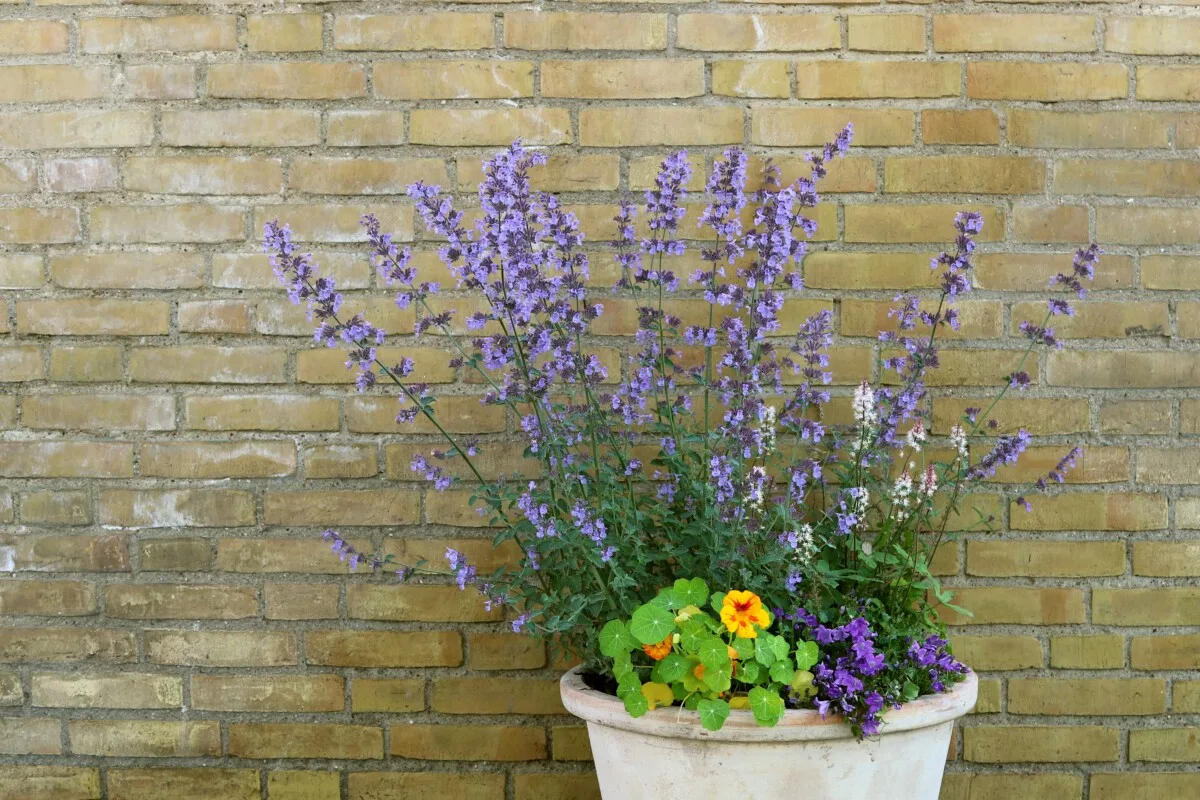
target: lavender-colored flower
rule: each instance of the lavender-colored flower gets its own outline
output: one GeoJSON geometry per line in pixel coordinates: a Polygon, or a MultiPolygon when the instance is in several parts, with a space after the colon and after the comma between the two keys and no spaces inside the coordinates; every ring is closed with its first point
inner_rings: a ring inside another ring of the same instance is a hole
{"type": "Polygon", "coordinates": [[[1031,442],[1030,434],[1022,428],[1016,435],[1008,435],[998,437],[991,451],[968,471],[968,479],[979,480],[994,476],[999,466],[1004,465],[1013,465],[1031,442]]]}
{"type": "Polygon", "coordinates": [[[530,615],[523,613],[514,619],[511,624],[511,628],[514,633],[522,633],[530,620],[530,615]]]}

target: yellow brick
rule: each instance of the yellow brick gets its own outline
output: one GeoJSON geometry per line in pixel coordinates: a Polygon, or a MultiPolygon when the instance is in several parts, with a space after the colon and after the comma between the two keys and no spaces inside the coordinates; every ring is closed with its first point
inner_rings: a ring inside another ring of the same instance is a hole
{"type": "Polygon", "coordinates": [[[1176,17],[1110,17],[1106,21],[1105,49],[1112,52],[1142,55],[1200,55],[1200,20],[1176,17]]]}
{"type": "Polygon", "coordinates": [[[292,162],[289,184],[291,190],[317,194],[367,195],[372,194],[405,194],[407,186],[419,180],[433,185],[445,185],[447,180],[444,162],[439,159],[364,159],[301,158],[292,162]]]}
{"type": "Polygon", "coordinates": [[[1057,161],[1055,165],[1055,191],[1064,194],[1114,195],[1124,197],[1181,197],[1193,195],[1200,187],[1200,166],[1191,161],[1099,160],[1072,159],[1057,161]]]}
{"type": "Polygon", "coordinates": [[[1052,102],[1075,100],[1101,100],[1122,98],[1128,95],[1128,69],[1122,64],[1036,63],[1001,61],[973,61],[967,63],[967,96],[974,99],[1017,100],[1052,102]]]}
{"type": "MultiPolygon", "coordinates": [[[[982,288],[1002,290],[1044,291],[1048,282],[1048,274],[1059,271],[1067,272],[1071,270],[1072,254],[1039,254],[985,253],[978,256],[975,274],[976,285],[982,288]]],[[[1090,287],[1096,289],[1130,288],[1134,285],[1133,259],[1117,255],[1109,255],[1101,260],[1095,271],[1095,278],[1090,287]]],[[[1063,218],[1072,219],[1072,215],[1052,213],[1046,223],[1063,218]]],[[[1023,209],[1022,214],[1036,214],[1036,209],[1023,209]]],[[[1084,210],[1084,223],[1086,223],[1086,208],[1084,210]]],[[[1040,227],[1033,232],[1040,234],[1040,227]]]]}
{"type": "Polygon", "coordinates": [[[664,50],[667,42],[667,17],[661,14],[617,13],[574,13],[537,11],[533,12],[509,12],[504,14],[504,47],[520,50],[664,50]]]}
{"type": "Polygon", "coordinates": [[[367,234],[361,223],[363,214],[373,214],[379,220],[382,230],[392,235],[396,242],[411,241],[413,228],[413,209],[411,205],[381,204],[364,205],[300,204],[261,206],[254,210],[253,229],[260,232],[268,221],[276,220],[290,224],[294,241],[347,242],[364,242],[367,234]]]}
{"type": "Polygon", "coordinates": [[[384,679],[354,678],[351,683],[352,709],[355,713],[370,712],[380,712],[399,713],[425,710],[425,679],[384,679]]]}
{"type": "Polygon", "coordinates": [[[999,121],[994,112],[988,109],[956,110],[946,110],[930,109],[922,112],[922,141],[927,144],[950,144],[973,145],[998,144],[1000,134],[999,121]]]}
{"type": "MultiPolygon", "coordinates": [[[[530,174],[532,187],[541,191],[561,192],[616,189],[620,184],[620,161],[616,156],[572,154],[568,156],[549,155],[546,163],[530,174]]],[[[456,164],[456,175],[460,189],[475,191],[483,178],[482,165],[476,157],[458,157],[456,164]]],[[[593,261],[593,270],[598,265],[593,261]]]]}
{"type": "Polygon", "coordinates": [[[869,15],[852,15],[848,17],[849,49],[854,50],[885,52],[922,52],[925,48],[925,17],[913,14],[873,14],[869,15]]]}
{"type": "Polygon", "coordinates": [[[1092,604],[1093,608],[1092,617],[1094,623],[1131,626],[1136,625],[1150,626],[1159,625],[1200,625],[1200,589],[1189,587],[1165,587],[1157,589],[1122,589],[1096,588],[1093,592],[1092,604]]]}
{"type": "Polygon", "coordinates": [[[26,427],[37,429],[66,430],[90,429],[133,430],[172,430],[175,426],[174,399],[167,395],[58,394],[29,396],[24,399],[23,420],[26,427]]]}
{"type": "Polygon", "coordinates": [[[527,145],[548,145],[569,143],[572,138],[570,115],[565,108],[531,108],[514,109],[422,109],[411,112],[410,137],[412,143],[448,146],[506,146],[519,137],[527,145]]]}
{"type": "MultiPolygon", "coordinates": [[[[50,375],[53,380],[68,382],[109,382],[122,380],[122,350],[117,347],[61,347],[52,349],[50,361],[50,375]]],[[[6,358],[4,349],[0,349],[0,375],[15,368],[15,359],[10,356],[6,358]]],[[[30,361],[27,356],[23,359],[25,370],[36,367],[36,375],[41,375],[41,362],[39,357],[30,361]]],[[[37,351],[17,350],[17,354],[33,353],[37,351]]]]}
{"type": "MultiPolygon", "coordinates": [[[[1091,302],[1077,305],[1074,316],[1056,316],[1050,321],[1059,339],[1100,338],[1110,338],[1117,339],[1148,336],[1165,336],[1169,328],[1168,309],[1166,303],[1141,302],[1119,303],[1091,302]]],[[[1012,313],[1012,329],[1017,330],[1021,322],[1028,321],[1040,324],[1047,314],[1045,301],[1015,304],[1012,313]]]]}
{"type": "Polygon", "coordinates": [[[552,729],[553,744],[553,760],[558,761],[591,761],[593,757],[591,751],[587,730],[585,726],[557,726],[552,729]]]}
{"type": "Polygon", "coordinates": [[[125,83],[123,88],[126,96],[132,99],[144,100],[191,99],[197,96],[195,67],[185,64],[140,64],[127,66],[124,73],[125,83]]]}
{"type": "Polygon", "coordinates": [[[165,206],[119,206],[103,205],[92,207],[90,214],[90,227],[95,241],[115,243],[143,242],[152,243],[171,243],[178,242],[209,243],[242,240],[245,235],[245,209],[229,206],[187,205],[165,206]]]}
{"type": "MultiPolygon", "coordinates": [[[[848,206],[844,209],[845,217],[845,241],[850,242],[910,243],[951,241],[954,237],[953,218],[962,207],[954,205],[911,204],[899,205],[872,204],[848,206]]],[[[1003,238],[1004,212],[995,206],[974,206],[970,209],[982,214],[984,225],[978,241],[998,241],[1003,238]]]]}
{"type": "Polygon", "coordinates": [[[1081,800],[1083,779],[1077,775],[1046,773],[976,774],[956,772],[945,774],[940,800],[1009,800],[1013,798],[1027,798],[1031,800],[1081,800]]]}
{"type": "Polygon", "coordinates": [[[6,193],[22,193],[32,191],[37,187],[38,177],[37,167],[35,163],[27,160],[10,160],[8,161],[0,161],[0,192],[6,193]]]}
{"type": "Polygon", "coordinates": [[[0,288],[9,289],[37,288],[44,284],[42,264],[43,260],[40,255],[28,254],[4,254],[0,259],[0,288]]]}
{"type": "Polygon", "coordinates": [[[79,212],[73,208],[12,208],[0,210],[0,244],[44,244],[65,243],[77,241],[80,235],[79,212]]]}
{"type": "Polygon", "coordinates": [[[185,722],[130,720],[112,721],[104,720],[72,720],[69,725],[72,754],[112,757],[212,757],[221,755],[220,724],[216,721],[185,722]]]}
{"type": "Polygon", "coordinates": [[[382,631],[333,630],[329,631],[312,631],[306,634],[306,650],[309,663],[314,665],[395,668],[445,666],[459,666],[463,659],[461,637],[457,631],[400,632],[382,631]]]}
{"type": "Polygon", "coordinates": [[[339,405],[336,399],[301,396],[227,396],[221,397],[201,396],[185,398],[184,411],[187,428],[203,430],[274,430],[307,431],[333,430],[338,427],[339,405]]]}
{"type": "MultiPolygon", "coordinates": [[[[1154,541],[1135,542],[1133,553],[1133,570],[1135,575],[1145,575],[1159,577],[1200,577],[1200,540],[1172,542],[1154,541]]],[[[1191,470],[1195,471],[1195,460],[1191,464],[1191,470]]],[[[1200,482],[1200,479],[1192,478],[1193,482],[1200,482]]]]}
{"type": "Polygon", "coordinates": [[[197,254],[171,253],[143,253],[124,251],[120,253],[53,254],[50,259],[49,270],[51,281],[60,287],[80,289],[196,289],[203,285],[204,262],[197,254]]]}
{"type": "Polygon", "coordinates": [[[392,729],[390,754],[395,757],[426,760],[476,761],[534,761],[546,758],[547,748],[545,732],[542,728],[529,726],[461,726],[441,724],[423,725],[394,725],[392,729]]]}
{"type": "MultiPolygon", "coordinates": [[[[15,755],[57,755],[62,753],[61,742],[61,723],[54,719],[0,717],[0,733],[3,737],[0,741],[0,753],[15,755]]],[[[0,789],[4,785],[0,781],[0,789]]]]}
{"type": "Polygon", "coordinates": [[[318,51],[322,49],[322,16],[318,14],[271,14],[247,17],[248,46],[251,51],[270,52],[293,52],[318,51]]]}
{"type": "Polygon", "coordinates": [[[181,678],[167,675],[151,674],[122,673],[106,675],[49,674],[35,674],[32,678],[32,705],[40,707],[149,709],[181,709],[183,699],[181,678]]]}
{"type": "Polygon", "coordinates": [[[160,301],[133,301],[109,299],[96,300],[84,299],[67,299],[63,300],[38,300],[20,301],[16,304],[17,332],[38,335],[81,335],[142,336],[168,333],[169,324],[169,308],[167,303],[160,301]]]}
{"type": "Polygon", "coordinates": [[[1082,591],[1078,589],[1064,588],[971,587],[954,589],[955,604],[970,610],[975,615],[969,618],[947,610],[942,615],[951,624],[967,625],[986,624],[1020,624],[1047,625],[1081,623],[1085,621],[1085,615],[1082,591]]]}
{"type": "MultiPolygon", "coordinates": [[[[21,515],[24,522],[63,525],[77,525],[91,523],[90,500],[86,492],[62,491],[27,492],[21,495],[21,515]]],[[[119,545],[113,549],[119,560],[123,560],[123,551],[128,550],[119,545]]],[[[124,544],[122,539],[110,540],[124,544]]]]}
{"type": "Polygon", "coordinates": [[[543,97],[612,99],[619,98],[652,99],[694,97],[705,94],[704,61],[688,59],[658,60],[646,59],[623,59],[596,61],[543,61],[541,65],[541,91],[543,97]]]}
{"type": "Polygon", "coordinates": [[[533,63],[526,61],[474,60],[468,61],[430,60],[419,61],[377,62],[374,67],[373,78],[374,92],[377,97],[406,100],[429,99],[484,99],[529,97],[533,95],[533,63]]]}
{"type": "Polygon", "coordinates": [[[283,381],[286,354],[281,351],[260,347],[243,347],[192,346],[184,347],[135,348],[130,355],[130,375],[135,382],[193,383],[277,383],[283,381]]]}
{"type": "Polygon", "coordinates": [[[275,159],[206,157],[181,158],[173,157],[134,157],[126,160],[124,185],[126,189],[161,194],[202,195],[206,194],[227,195],[274,194],[282,190],[283,174],[281,162],[275,159]]]}
{"type": "Polygon", "coordinates": [[[68,52],[69,46],[69,28],[65,22],[39,19],[24,19],[0,21],[0,53],[18,55],[44,55],[68,52]]]}
{"type": "Polygon", "coordinates": [[[1090,782],[1090,800],[1169,800],[1191,796],[1200,791],[1200,774],[1192,773],[1129,772],[1125,773],[1093,773],[1090,782]]]}
{"type": "Polygon", "coordinates": [[[855,146],[895,146],[912,145],[914,137],[915,115],[910,111],[899,109],[868,109],[846,108],[829,109],[789,108],[755,108],[751,115],[751,141],[756,144],[776,146],[819,146],[832,140],[847,123],[854,123],[855,146]]]}
{"type": "Polygon", "coordinates": [[[402,490],[330,491],[268,492],[264,498],[264,519],[267,525],[312,525],[369,526],[414,524],[419,520],[420,498],[417,492],[402,490]]]}
{"type": "Polygon", "coordinates": [[[1200,484],[1200,473],[1197,469],[1197,450],[1185,448],[1160,448],[1142,447],[1137,452],[1137,478],[1140,484],[1200,484]]]}
{"type": "Polygon", "coordinates": [[[239,527],[253,524],[255,520],[254,497],[246,492],[216,489],[146,490],[113,489],[100,492],[98,504],[99,521],[103,524],[132,528],[155,527],[239,527]]]}
{"type": "Polygon", "coordinates": [[[1106,715],[1151,715],[1164,713],[1166,709],[1166,682],[1160,679],[1077,679],[1055,678],[1013,678],[1008,681],[1008,711],[1014,714],[1091,716],[1106,715]]]}
{"type": "Polygon", "coordinates": [[[660,106],[642,106],[633,108],[584,108],[579,112],[580,144],[585,147],[596,147],[674,145],[715,145],[741,143],[743,120],[741,109],[728,107],[681,108],[660,106]]]}
{"type": "Polygon", "coordinates": [[[1173,687],[1172,711],[1179,713],[1200,713],[1200,681],[1187,681],[1175,680],[1173,687]]]}
{"type": "Polygon", "coordinates": [[[404,143],[405,113],[398,111],[330,111],[327,140],[330,145],[355,147],[400,144],[404,143]]]}
{"type": "Polygon", "coordinates": [[[967,575],[1005,577],[1084,577],[1122,575],[1125,568],[1125,547],[1120,542],[1089,542],[1073,541],[1063,542],[993,541],[975,540],[967,543],[967,575]]]}
{"type": "Polygon", "coordinates": [[[189,769],[113,769],[108,772],[107,782],[110,800],[207,800],[218,797],[224,800],[256,800],[260,796],[259,772],[246,769],[220,769],[206,767],[189,769]]]}
{"type": "Polygon", "coordinates": [[[491,14],[424,12],[400,15],[339,15],[335,18],[333,33],[335,47],[339,50],[405,51],[412,50],[473,50],[491,47],[493,43],[493,23],[491,14]]]}
{"type": "Polygon", "coordinates": [[[522,773],[515,777],[516,800],[600,800],[599,787],[595,773],[575,774],[546,774],[522,773]]]}
{"type": "Polygon", "coordinates": [[[436,587],[356,585],[347,588],[346,599],[347,615],[353,619],[431,622],[471,622],[503,620],[503,608],[487,610],[480,598],[462,594],[456,587],[436,587]]]}
{"type": "Polygon", "coordinates": [[[951,641],[954,654],[961,661],[976,670],[991,671],[1014,670],[1044,667],[1044,659],[1041,642],[1030,636],[953,636],[951,641]]]}
{"type": "Polygon", "coordinates": [[[144,633],[147,658],[150,663],[176,665],[189,665],[223,667],[246,667],[295,665],[297,661],[297,642],[294,634],[274,631],[180,631],[158,630],[144,633]]]}
{"type": "Polygon", "coordinates": [[[1083,636],[1055,636],[1050,639],[1050,663],[1052,667],[1060,669],[1121,669],[1125,663],[1123,638],[1118,635],[1087,635],[1083,636]]]}
{"type": "Polygon", "coordinates": [[[305,478],[372,477],[378,473],[377,456],[374,446],[361,446],[351,445],[343,446],[333,445],[323,446],[319,445],[305,448],[303,458],[305,478]]]}
{"type": "Polygon", "coordinates": [[[178,52],[231,50],[237,47],[236,17],[231,15],[151,17],[89,18],[80,20],[80,47],[84,53],[136,53],[162,51],[178,52]]]}
{"type": "MultiPolygon", "coordinates": [[[[0,795],[29,800],[91,800],[100,797],[100,775],[98,769],[51,766],[0,766],[0,795]]],[[[120,798],[114,795],[114,800],[130,800],[127,798],[120,798]]]]}
{"type": "Polygon", "coordinates": [[[1172,425],[1172,403],[1168,401],[1131,401],[1106,402],[1100,409],[1100,430],[1107,433],[1128,434],[1138,433],[1157,434],[1165,434],[1170,432],[1172,425]]]}
{"type": "Polygon", "coordinates": [[[265,618],[270,619],[295,620],[308,619],[332,619],[338,617],[338,587],[334,585],[306,584],[269,584],[264,587],[265,618]]]}
{"type": "Polygon", "coordinates": [[[437,679],[434,684],[432,703],[432,711],[452,714],[566,714],[562,705],[557,680],[534,678],[465,677],[437,679]]]}
{"type": "Polygon", "coordinates": [[[247,334],[252,332],[249,308],[247,304],[236,301],[189,301],[180,303],[178,307],[178,327],[181,332],[247,334]]]}
{"type": "Polygon", "coordinates": [[[438,793],[461,800],[491,800],[505,793],[505,775],[500,773],[482,773],[460,774],[441,772],[390,772],[352,772],[348,774],[349,800],[405,800],[409,798],[435,797],[438,793]]]}
{"type": "Polygon", "coordinates": [[[1200,115],[1181,115],[1177,118],[1176,131],[1176,147],[1185,148],[1200,147],[1200,115]]]}
{"type": "Polygon", "coordinates": [[[88,662],[95,664],[133,662],[137,660],[137,644],[133,632],[91,628],[33,628],[24,627],[0,629],[0,661],[88,662]]]}
{"type": "Polygon", "coordinates": [[[692,14],[684,13],[677,18],[677,44],[681,49],[703,51],[817,51],[838,49],[842,43],[840,27],[836,16],[821,14],[774,15],[756,15],[692,14]]]}
{"type": "Polygon", "coordinates": [[[146,476],[206,479],[283,477],[294,473],[297,463],[295,445],[289,442],[179,442],[175,443],[148,443],[143,446],[140,461],[141,473],[146,476]]]}
{"type": "MultiPolygon", "coordinates": [[[[7,103],[21,102],[38,103],[91,100],[100,99],[107,94],[111,81],[111,69],[104,66],[73,66],[62,64],[37,64],[39,65],[0,66],[0,102],[7,103]]],[[[66,119],[78,116],[80,112],[59,112],[66,119]]],[[[5,137],[0,135],[0,145],[5,137]]]]}
{"type": "Polygon", "coordinates": [[[855,99],[878,98],[926,98],[958,96],[961,90],[960,65],[945,62],[929,63],[890,61],[815,61],[797,63],[797,98],[842,98],[855,99]]]}
{"type": "Polygon", "coordinates": [[[1094,352],[1052,353],[1049,362],[1048,377],[1050,385],[1098,388],[1112,387],[1125,388],[1175,388],[1200,386],[1200,359],[1189,352],[1094,352]]]}
{"type": "Polygon", "coordinates": [[[207,91],[212,97],[233,98],[331,100],[365,96],[366,78],[363,65],[347,63],[289,62],[281,63],[250,63],[213,64],[208,67],[207,91]]]}
{"type": "Polygon", "coordinates": [[[194,572],[211,569],[213,562],[210,541],[201,539],[183,539],[177,538],[168,540],[155,540],[143,541],[139,547],[139,562],[142,570],[150,571],[194,572]]]}
{"type": "Polygon", "coordinates": [[[788,62],[780,60],[752,61],[725,59],[712,61],[712,94],[729,96],[759,98],[786,98],[790,96],[790,78],[788,72],[788,62]]]}
{"type": "MultiPolygon", "coordinates": [[[[1162,65],[1138,65],[1137,70],[1137,88],[1136,97],[1140,100],[1173,100],[1192,101],[1200,99],[1200,68],[1192,66],[1162,65]]],[[[1172,22],[1180,22],[1183,20],[1173,19],[1172,22]]]]}
{"type": "Polygon", "coordinates": [[[1093,16],[1046,14],[986,14],[947,14],[934,16],[933,37],[934,49],[941,52],[1090,52],[1096,50],[1095,32],[1096,20],[1093,16]]]}
{"type": "Polygon", "coordinates": [[[1051,531],[1058,530],[1103,530],[1126,531],[1151,530],[1165,528],[1167,524],[1167,507],[1164,497],[1150,494],[1079,493],[1039,498],[1031,513],[1015,514],[1012,521],[1014,529],[1051,531]]]}
{"type": "Polygon", "coordinates": [[[949,193],[1020,194],[1041,193],[1045,189],[1046,170],[1043,162],[1034,158],[959,156],[943,155],[935,157],[898,157],[886,159],[884,163],[884,190],[888,192],[907,193],[949,193]]]}
{"type": "Polygon", "coordinates": [[[503,633],[478,633],[469,635],[470,665],[473,670],[541,669],[546,663],[545,645],[525,634],[503,633]]]}
{"type": "Polygon", "coordinates": [[[300,771],[275,771],[268,773],[267,783],[269,800],[341,800],[340,773],[309,770],[300,771]]]}
{"type": "Polygon", "coordinates": [[[1130,732],[1129,753],[1129,761],[1134,762],[1200,762],[1200,728],[1191,728],[1171,728],[1148,730],[1134,730],[1130,732]]]}
{"type": "Polygon", "coordinates": [[[193,707],[200,710],[221,711],[290,712],[322,712],[341,711],[344,707],[344,680],[337,675],[279,676],[194,675],[191,680],[191,694],[193,707]]]}
{"type": "Polygon", "coordinates": [[[0,477],[132,477],[132,458],[131,445],[117,442],[90,442],[55,440],[42,442],[28,441],[16,441],[0,442],[0,477]]]}
{"type": "MultiPolygon", "coordinates": [[[[1018,206],[1013,208],[1013,236],[1016,241],[1046,243],[1059,242],[1076,243],[1088,240],[1088,209],[1084,206],[1061,205],[1051,206],[1018,206]]],[[[1010,137],[1012,130],[1010,121],[1010,137]]]]}
{"type": "MultiPolygon", "coordinates": [[[[880,330],[895,330],[895,321],[889,316],[895,303],[887,301],[875,301],[847,298],[840,301],[840,331],[843,336],[857,336],[876,337],[880,330]]],[[[947,333],[949,338],[987,338],[1000,336],[1003,328],[1003,309],[999,303],[988,301],[970,301],[958,304],[957,308],[960,318],[960,330],[947,333]]],[[[936,308],[936,303],[923,303],[921,309],[932,313],[936,308]]]]}
{"type": "Polygon", "coordinates": [[[1096,726],[1088,727],[1056,726],[971,726],[964,729],[964,760],[983,763],[1001,763],[1020,762],[1043,763],[1117,761],[1119,733],[1116,729],[1096,726]]]}
{"type": "Polygon", "coordinates": [[[271,147],[313,145],[320,141],[320,120],[317,112],[295,109],[237,109],[213,111],[184,111],[164,110],[162,114],[162,140],[164,144],[187,147],[271,147]]]}
{"type": "Polygon", "coordinates": [[[1008,133],[1010,142],[1018,146],[1045,148],[1159,148],[1168,146],[1170,118],[1163,114],[1144,112],[1111,112],[1097,113],[1075,112],[1051,112],[1021,109],[1011,109],[1008,114],[1008,133]]]}
{"type": "Polygon", "coordinates": [[[1140,670],[1181,669],[1192,669],[1200,655],[1200,636],[1179,634],[1160,636],[1147,636],[1135,637],[1132,642],[1131,651],[1132,668],[1140,670]]]}

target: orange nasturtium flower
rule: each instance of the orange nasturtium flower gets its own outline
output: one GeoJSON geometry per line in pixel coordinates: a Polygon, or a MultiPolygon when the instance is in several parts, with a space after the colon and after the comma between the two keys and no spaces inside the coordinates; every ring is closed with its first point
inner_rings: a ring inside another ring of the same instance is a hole
{"type": "Polygon", "coordinates": [[[662,660],[671,652],[673,644],[673,634],[669,634],[663,641],[655,644],[643,645],[642,649],[649,657],[656,661],[662,660]]]}
{"type": "Polygon", "coordinates": [[[738,638],[756,638],[758,634],[755,626],[766,628],[770,623],[770,615],[762,606],[761,599],[755,594],[749,591],[731,590],[725,595],[720,615],[721,620],[729,631],[735,633],[738,638]]]}

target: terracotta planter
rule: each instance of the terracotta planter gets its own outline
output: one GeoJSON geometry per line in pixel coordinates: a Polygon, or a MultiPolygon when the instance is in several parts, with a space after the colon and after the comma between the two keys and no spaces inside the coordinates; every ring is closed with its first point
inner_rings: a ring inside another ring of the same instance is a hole
{"type": "Polygon", "coordinates": [[[702,729],[696,713],[674,708],[658,709],[634,720],[616,697],[587,688],[577,667],[562,676],[561,695],[567,710],[586,721],[602,794],[606,800],[877,800],[888,797],[906,800],[937,800],[953,724],[975,706],[978,685],[973,672],[950,693],[922,698],[886,713],[882,734],[872,740],[857,742],[841,719],[827,718],[812,710],[792,710],[773,728],[758,727],[749,711],[733,711],[720,732],[702,729]]]}

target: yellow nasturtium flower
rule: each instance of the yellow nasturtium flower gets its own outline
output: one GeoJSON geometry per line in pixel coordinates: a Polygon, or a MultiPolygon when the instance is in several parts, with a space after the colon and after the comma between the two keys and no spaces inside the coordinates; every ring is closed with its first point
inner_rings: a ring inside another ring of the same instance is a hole
{"type": "Polygon", "coordinates": [[[737,638],[756,638],[758,634],[755,626],[766,628],[770,625],[771,619],[769,614],[762,606],[761,599],[755,594],[749,591],[731,590],[725,596],[720,614],[721,620],[729,631],[736,634],[737,638]]]}

